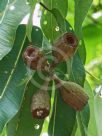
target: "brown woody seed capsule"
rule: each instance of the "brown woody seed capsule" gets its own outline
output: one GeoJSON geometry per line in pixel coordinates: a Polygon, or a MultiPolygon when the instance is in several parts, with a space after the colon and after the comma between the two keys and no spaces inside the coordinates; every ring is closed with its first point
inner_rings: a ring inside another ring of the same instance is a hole
{"type": "Polygon", "coordinates": [[[43,91],[41,90],[39,91],[33,95],[31,107],[32,116],[35,118],[42,119],[48,116],[50,111],[50,98],[47,91],[43,91]]]}
{"type": "Polygon", "coordinates": [[[55,81],[57,85],[59,85],[60,92],[63,99],[65,103],[66,103],[72,107],[76,110],[81,111],[88,102],[89,97],[88,96],[84,91],[84,89],[79,85],[73,82],[68,82],[70,81],[66,82],[68,81],[63,81],[57,78],[55,78],[55,81]]]}
{"type": "Polygon", "coordinates": [[[25,50],[23,54],[23,57],[24,61],[28,67],[29,67],[33,70],[45,70],[46,67],[50,67],[49,66],[47,59],[42,51],[40,51],[40,49],[36,47],[28,46],[25,50]]]}
{"type": "Polygon", "coordinates": [[[46,89],[44,90],[42,89],[38,91],[33,95],[31,106],[31,111],[33,118],[42,119],[43,119],[49,115],[50,109],[50,98],[48,93],[46,89]]]}
{"type": "Polygon", "coordinates": [[[76,37],[73,33],[66,33],[64,34],[55,42],[53,46],[53,50],[52,53],[55,59],[53,60],[57,62],[54,63],[61,63],[59,62],[64,61],[73,56],[75,52],[76,48],[78,44],[78,41],[76,37]]]}

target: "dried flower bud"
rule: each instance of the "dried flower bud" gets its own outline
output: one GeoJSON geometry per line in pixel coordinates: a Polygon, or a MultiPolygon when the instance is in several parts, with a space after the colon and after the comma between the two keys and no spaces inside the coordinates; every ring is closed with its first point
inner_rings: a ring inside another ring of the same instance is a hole
{"type": "Polygon", "coordinates": [[[70,81],[66,82],[68,81],[63,81],[57,78],[55,78],[55,81],[56,83],[59,87],[60,92],[63,99],[65,103],[66,103],[72,107],[76,110],[81,111],[88,102],[89,97],[88,96],[84,91],[84,89],[79,85],[73,82],[68,82],[70,81]]]}
{"type": "Polygon", "coordinates": [[[55,42],[53,46],[53,50],[52,53],[55,59],[53,60],[57,62],[55,63],[59,63],[66,60],[74,55],[76,48],[78,44],[78,41],[76,37],[73,33],[66,33],[64,34],[55,42]]]}
{"type": "Polygon", "coordinates": [[[33,70],[45,70],[46,67],[50,67],[49,66],[47,59],[44,54],[39,48],[30,46],[26,48],[23,54],[23,57],[24,61],[28,67],[29,67],[33,70]]]}
{"type": "Polygon", "coordinates": [[[43,88],[35,93],[33,96],[31,106],[31,111],[33,118],[42,119],[43,119],[49,115],[50,109],[50,97],[46,89],[47,89],[48,86],[45,86],[45,89],[43,88]]]}

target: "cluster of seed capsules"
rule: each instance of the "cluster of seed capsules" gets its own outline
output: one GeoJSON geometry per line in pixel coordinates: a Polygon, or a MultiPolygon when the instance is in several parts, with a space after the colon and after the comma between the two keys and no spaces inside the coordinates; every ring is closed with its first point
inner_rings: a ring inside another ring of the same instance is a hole
{"type": "MultiPolygon", "coordinates": [[[[50,79],[54,80],[56,84],[56,86],[59,85],[59,90],[64,102],[69,105],[76,110],[81,111],[87,103],[89,98],[88,97],[83,88],[79,85],[73,82],[69,81],[64,81],[59,78],[55,75],[53,71],[55,66],[63,61],[64,61],[74,56],[75,53],[77,48],[78,42],[77,38],[76,37],[73,33],[65,33],[57,39],[53,45],[52,54],[54,59],[53,60],[52,64],[49,64],[46,56],[43,51],[36,47],[30,46],[28,46],[25,50],[23,54],[23,59],[25,63],[30,69],[40,71],[45,71],[49,73],[50,79]],[[51,74],[52,73],[54,74],[51,74]]],[[[50,97],[48,93],[48,87],[49,81],[45,81],[44,85],[35,93],[34,94],[32,98],[31,109],[32,114],[34,118],[42,119],[48,116],[50,112],[50,97]]]]}

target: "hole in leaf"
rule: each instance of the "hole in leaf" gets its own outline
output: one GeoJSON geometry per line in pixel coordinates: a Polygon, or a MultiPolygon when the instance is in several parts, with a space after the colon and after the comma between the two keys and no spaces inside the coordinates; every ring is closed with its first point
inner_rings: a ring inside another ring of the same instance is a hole
{"type": "Polygon", "coordinates": [[[59,31],[59,27],[57,26],[56,25],[55,31],[59,32],[57,31],[59,31]]]}
{"type": "Polygon", "coordinates": [[[36,27],[36,31],[39,31],[38,27],[37,29],[36,27]]]}
{"type": "Polygon", "coordinates": [[[26,1],[26,5],[29,5],[31,3],[27,2],[26,1]]]}
{"type": "Polygon", "coordinates": [[[50,44],[51,40],[51,39],[48,40],[50,44]]]}
{"type": "Polygon", "coordinates": [[[46,9],[44,12],[44,15],[48,14],[47,13],[46,9]]]}
{"type": "Polygon", "coordinates": [[[43,21],[45,22],[42,24],[47,25],[47,21],[43,21]]]}
{"type": "Polygon", "coordinates": [[[5,74],[9,73],[7,72],[9,71],[4,71],[5,74]]]}
{"type": "Polygon", "coordinates": [[[72,30],[72,27],[69,27],[70,30],[72,30]]]}
{"type": "Polygon", "coordinates": [[[80,40],[79,43],[79,45],[82,45],[82,40],[80,40]]]}
{"type": "Polygon", "coordinates": [[[101,85],[97,87],[96,86],[95,92],[98,93],[99,93],[99,97],[102,98],[102,85],[101,85]]]}
{"type": "Polygon", "coordinates": [[[38,130],[40,127],[40,125],[39,124],[35,124],[34,128],[38,130]]]}
{"type": "Polygon", "coordinates": [[[15,9],[15,6],[13,5],[11,6],[10,7],[9,9],[11,10],[11,11],[15,9]]]}
{"type": "Polygon", "coordinates": [[[46,119],[46,120],[48,123],[50,119],[49,118],[48,116],[46,119]]]}

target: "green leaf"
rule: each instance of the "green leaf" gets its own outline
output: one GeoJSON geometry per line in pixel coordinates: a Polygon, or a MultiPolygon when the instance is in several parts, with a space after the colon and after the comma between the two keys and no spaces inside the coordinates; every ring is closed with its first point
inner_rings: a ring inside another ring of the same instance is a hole
{"type": "Polygon", "coordinates": [[[29,11],[29,7],[26,3],[26,0],[18,0],[20,1],[16,1],[16,2],[9,5],[6,11],[4,19],[3,19],[1,24],[0,25],[0,59],[2,59],[11,49],[13,45],[15,37],[16,30],[19,24],[23,18],[29,11]]]}
{"type": "Polygon", "coordinates": [[[0,83],[2,88],[1,93],[2,93],[0,99],[0,133],[1,133],[4,126],[17,112],[19,108],[21,103],[24,90],[25,84],[20,85],[20,82],[26,78],[26,69],[23,62],[21,52],[22,51],[26,36],[25,37],[25,33],[26,31],[25,26],[20,26],[17,31],[14,47],[12,51],[4,58],[2,60],[0,63],[1,68],[0,77],[1,78],[3,79],[0,79],[1,82],[0,83]],[[8,64],[9,68],[9,70],[7,66],[6,67],[2,67],[2,66],[6,65],[4,64],[8,64]],[[13,58],[14,57],[14,60],[12,62],[13,58]],[[4,85],[3,83],[4,80],[4,85]],[[9,71],[6,71],[7,70],[9,71]]]}
{"type": "Polygon", "coordinates": [[[85,77],[85,70],[82,62],[78,53],[78,52],[74,55],[72,63],[72,72],[71,70],[72,73],[70,79],[75,82],[82,86],[84,85],[85,77]]]}
{"type": "MultiPolygon", "coordinates": [[[[74,111],[71,107],[64,103],[60,95],[59,91],[57,90],[55,91],[58,91],[58,92],[55,92],[55,96],[54,103],[53,111],[50,122],[49,127],[49,135],[58,136],[56,135],[62,136],[62,135],[64,136],[71,135],[73,131],[75,123],[76,118],[76,114],[75,109],[74,111]],[[68,119],[68,123],[67,121],[68,119]]],[[[67,62],[62,62],[64,63],[59,64],[59,66],[57,66],[56,70],[57,74],[61,79],[65,78],[65,74],[67,74],[69,65],[67,65],[67,62]]],[[[66,27],[68,32],[73,30],[72,29],[72,28],[68,22],[66,22],[66,27]]]]}
{"type": "MultiPolygon", "coordinates": [[[[78,51],[80,55],[79,62],[81,58],[82,62],[80,63],[83,70],[81,70],[81,72],[77,69],[81,69],[80,68],[76,69],[78,70],[78,73],[76,70],[74,67],[76,66],[74,64],[73,66],[74,70],[73,73],[75,74],[73,74],[75,82],[76,82],[82,86],[84,85],[85,75],[85,71],[82,63],[85,63],[86,57],[86,52],[84,43],[83,39],[82,30],[82,24],[85,18],[89,8],[92,2],[92,0],[86,0],[88,1],[84,0],[82,1],[80,0],[75,0],[75,19],[74,17],[75,25],[74,23],[75,32],[77,36],[79,41],[79,46],[80,44],[78,51]],[[82,78],[80,78],[82,73],[83,73],[82,80],[82,82],[80,79],[82,78]],[[79,78],[79,81],[78,79],[79,78]]],[[[80,114],[79,112],[78,115],[78,121],[81,133],[81,135],[88,135],[87,129],[88,129],[89,112],[89,106],[87,105],[80,114]]],[[[78,63],[77,64],[78,66],[78,63]]]]}
{"type": "Polygon", "coordinates": [[[98,136],[97,131],[96,123],[95,119],[94,106],[94,95],[92,90],[88,82],[89,81],[85,81],[85,85],[84,83],[85,89],[89,97],[89,101],[90,111],[90,118],[88,128],[88,136],[98,136]],[[93,130],[94,130],[94,131],[93,132],[93,130]]]}
{"type": "MultiPolygon", "coordinates": [[[[82,86],[84,85],[85,77],[85,72],[83,64],[78,53],[78,51],[73,58],[72,68],[72,72],[70,77],[70,81],[71,80],[77,83],[82,86]]],[[[77,113],[77,117],[78,123],[81,133],[82,136],[87,136],[88,133],[87,129],[88,131],[88,125],[90,112],[89,109],[89,105],[86,105],[82,111],[77,113]]]]}
{"type": "MultiPolygon", "coordinates": [[[[39,136],[41,132],[43,123],[45,121],[42,119],[43,120],[39,119],[35,119],[33,118],[31,113],[30,110],[32,97],[33,95],[39,88],[35,86],[36,85],[31,82],[30,81],[26,88],[26,91],[24,96],[24,100],[23,100],[21,108],[18,114],[8,123],[7,128],[7,136],[14,136],[12,135],[19,136],[39,136]]],[[[45,80],[43,80],[40,78],[38,73],[36,72],[34,75],[34,80],[38,80],[40,85],[42,86],[42,85],[44,81],[45,80]]]]}
{"type": "Polygon", "coordinates": [[[73,130],[74,125],[75,123],[76,115],[74,110],[65,103],[63,101],[61,96],[58,89],[57,91],[56,89],[55,95],[55,99],[54,103],[53,112],[50,120],[48,133],[50,134],[48,135],[55,136],[70,136],[73,130]]]}
{"type": "Polygon", "coordinates": [[[31,0],[30,5],[30,14],[26,28],[26,30],[27,36],[30,42],[31,42],[31,38],[32,40],[31,35],[33,24],[33,15],[35,7],[36,1],[36,0],[33,2],[31,0]]]}
{"type": "Polygon", "coordinates": [[[80,39],[78,51],[80,55],[81,59],[84,65],[86,61],[86,50],[84,40],[82,39],[81,41],[80,39]]]}
{"type": "Polygon", "coordinates": [[[58,24],[60,33],[62,33],[66,32],[66,27],[65,20],[61,14],[57,9],[53,8],[51,11],[54,16],[55,16],[57,24],[58,24]]]}
{"type": "Polygon", "coordinates": [[[41,18],[41,26],[45,35],[48,39],[49,40],[52,42],[60,35],[60,29],[62,29],[62,31],[65,30],[65,23],[63,19],[65,16],[66,18],[67,8],[68,10],[68,5],[67,0],[62,1],[62,0],[60,2],[57,0],[52,0],[54,1],[50,0],[50,1],[45,0],[43,1],[46,6],[47,6],[50,11],[51,12],[44,10],[41,18]],[[50,13],[52,12],[53,14],[50,13]],[[60,28],[61,27],[63,28],[60,28]]]}
{"type": "Polygon", "coordinates": [[[59,63],[55,69],[56,75],[62,79],[63,80],[64,79],[65,81],[66,76],[65,78],[65,74],[68,74],[68,66],[67,62],[61,62],[60,65],[59,63]]]}
{"type": "Polygon", "coordinates": [[[77,121],[79,126],[80,132],[82,136],[88,136],[88,126],[90,115],[89,105],[86,105],[82,111],[77,113],[77,121]]]}
{"type": "Polygon", "coordinates": [[[1,0],[0,3],[0,25],[1,23],[4,18],[5,14],[8,4],[8,0],[1,0]]]}
{"type": "MultiPolygon", "coordinates": [[[[0,73],[0,87],[1,85],[0,92],[0,96],[3,95],[4,91],[5,91],[5,87],[7,83],[7,82],[10,77],[12,73],[12,71],[15,67],[15,65],[17,58],[17,54],[19,54],[19,52],[21,44],[22,41],[20,41],[25,39],[23,38],[22,34],[24,30],[20,29],[22,30],[20,30],[17,32],[17,36],[20,35],[20,36],[16,38],[14,46],[13,51],[7,55],[7,56],[2,59],[4,60],[1,60],[0,65],[0,70],[1,68],[0,73]],[[19,49],[18,47],[19,44],[19,49]],[[16,52],[16,56],[15,54],[16,52]],[[6,62],[6,66],[5,64],[6,62]],[[19,33],[21,34],[18,34],[19,33]]],[[[43,46],[42,45],[42,40],[43,38],[41,30],[37,27],[34,27],[32,31],[32,41],[33,45],[35,45],[39,47],[43,46]]],[[[25,37],[26,32],[25,34],[23,34],[25,37]]],[[[27,44],[29,45],[28,41],[27,44]]]]}
{"type": "Polygon", "coordinates": [[[33,11],[35,10],[30,11],[32,12],[29,17],[28,23],[26,27],[26,30],[27,36],[30,42],[31,42],[31,35],[33,23],[32,16],[33,18],[33,11]]]}
{"type": "Polygon", "coordinates": [[[75,31],[78,37],[81,38],[82,38],[82,24],[84,20],[91,5],[92,1],[93,0],[74,0],[75,2],[75,18],[74,19],[75,23],[74,28],[75,26],[75,31]]]}
{"type": "Polygon", "coordinates": [[[97,57],[101,58],[100,57],[100,56],[102,53],[102,36],[101,38],[102,31],[102,27],[100,26],[95,25],[91,24],[85,27],[83,27],[83,31],[85,42],[86,50],[88,54],[87,56],[86,63],[89,63],[91,60],[96,58],[97,57]],[[98,40],[95,40],[96,39],[98,40]]]}
{"type": "Polygon", "coordinates": [[[6,89],[7,89],[6,87],[8,86],[10,79],[11,79],[16,67],[18,64],[18,62],[19,58],[18,58],[20,54],[19,55],[19,51],[21,54],[20,49],[22,49],[21,47],[25,40],[25,28],[23,25],[19,27],[16,34],[16,37],[13,50],[10,52],[12,53],[10,53],[0,61],[0,87],[1,85],[0,92],[0,96],[1,98],[4,94],[6,89]]]}
{"type": "Polygon", "coordinates": [[[34,27],[32,30],[32,43],[33,45],[38,47],[41,48],[42,47],[43,35],[41,29],[38,28],[40,27],[34,27]]]}
{"type": "MultiPolygon", "coordinates": [[[[100,93],[99,91],[98,95],[97,93],[94,99],[94,108],[95,116],[96,124],[98,135],[99,136],[101,136],[102,134],[102,97],[100,93]]],[[[101,90],[100,89],[100,91],[101,91],[101,90]]]]}
{"type": "MultiPolygon", "coordinates": [[[[14,45],[14,47],[10,53],[5,57],[4,57],[0,63],[1,69],[0,77],[2,78],[0,83],[2,87],[1,94],[2,94],[0,100],[0,134],[5,124],[12,119],[12,118],[18,111],[21,105],[22,100],[24,93],[25,90],[24,90],[27,80],[26,72],[27,74],[26,68],[23,61],[22,56],[22,52],[23,48],[27,47],[29,44],[27,39],[26,38],[26,30],[26,26],[21,25],[18,30],[17,33],[14,45]],[[9,67],[4,67],[5,63],[8,64],[9,67]],[[26,39],[26,42],[24,45],[25,40],[26,39]],[[4,81],[4,85],[3,83],[4,81]]],[[[41,37],[42,37],[42,35],[41,31],[38,27],[34,27],[32,31],[32,37],[35,44],[38,42],[36,36],[41,37]],[[35,37],[36,28],[37,30],[37,34],[35,37]],[[34,36],[33,34],[34,32],[34,36]]],[[[40,44],[41,46],[41,43],[40,44]]]]}
{"type": "Polygon", "coordinates": [[[77,121],[76,121],[72,132],[71,136],[76,136],[75,133],[76,135],[77,125],[77,121]]]}
{"type": "Polygon", "coordinates": [[[5,9],[8,2],[8,0],[0,0],[0,17],[2,13],[5,9]]]}
{"type": "Polygon", "coordinates": [[[36,1],[34,0],[27,0],[27,2],[31,5],[36,1]]]}
{"type": "Polygon", "coordinates": [[[75,31],[78,37],[80,45],[79,43],[80,47],[79,45],[79,53],[81,58],[84,64],[86,59],[86,54],[85,45],[83,39],[82,28],[82,24],[84,20],[91,5],[92,1],[93,0],[74,0],[75,2],[75,12],[74,21],[74,25],[75,31]]]}
{"type": "Polygon", "coordinates": [[[6,10],[6,9],[8,5],[8,0],[0,0],[0,23],[1,23],[4,17],[6,10]]]}

